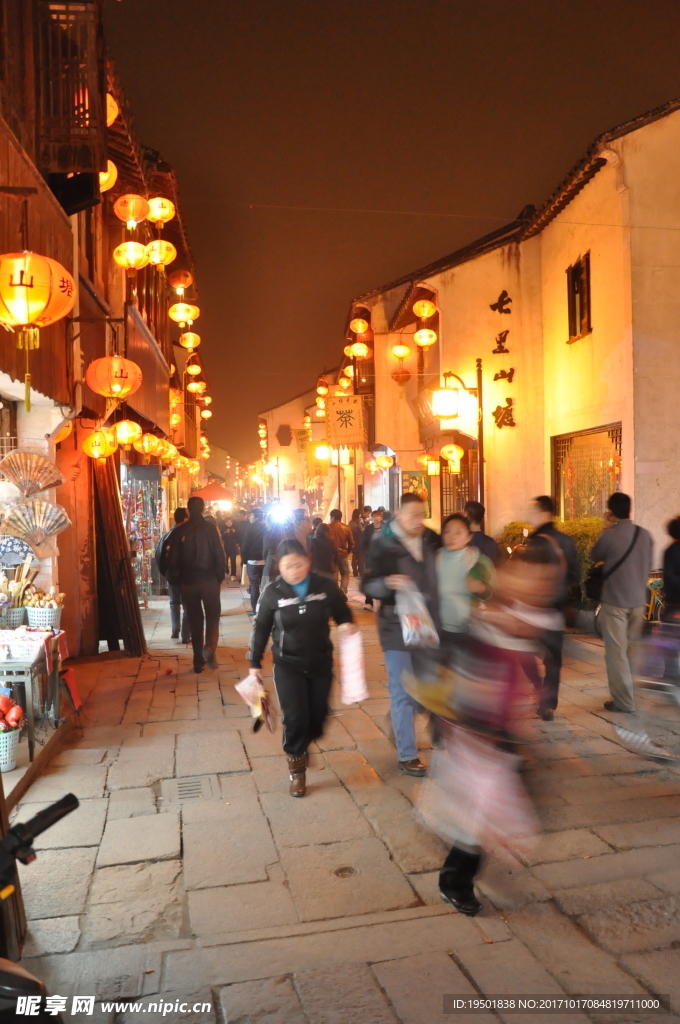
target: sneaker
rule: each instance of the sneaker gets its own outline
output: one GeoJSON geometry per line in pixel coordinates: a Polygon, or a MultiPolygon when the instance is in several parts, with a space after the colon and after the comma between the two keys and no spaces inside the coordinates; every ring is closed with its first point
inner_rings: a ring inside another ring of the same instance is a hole
{"type": "Polygon", "coordinates": [[[616,704],[613,700],[610,700],[605,702],[603,706],[605,710],[624,714],[635,714],[635,709],[630,710],[623,708],[616,704]]]}
{"type": "Polygon", "coordinates": [[[399,761],[399,769],[401,772],[410,776],[419,777],[425,776],[427,771],[426,767],[418,757],[405,761],[399,761]]]}
{"type": "Polygon", "coordinates": [[[461,913],[468,916],[476,916],[484,907],[474,894],[474,891],[468,894],[455,894],[440,889],[440,896],[442,900],[448,903],[461,913]]]}

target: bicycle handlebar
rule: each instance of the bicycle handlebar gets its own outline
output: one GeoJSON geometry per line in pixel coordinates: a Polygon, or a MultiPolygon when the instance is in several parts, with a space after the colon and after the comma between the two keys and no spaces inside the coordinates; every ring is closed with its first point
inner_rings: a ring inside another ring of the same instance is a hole
{"type": "Polygon", "coordinates": [[[17,859],[26,865],[36,858],[32,846],[35,838],[78,807],[80,802],[74,794],[68,794],[60,800],[44,809],[26,822],[20,822],[11,827],[0,843],[0,900],[5,899],[14,891],[15,865],[17,859]]]}

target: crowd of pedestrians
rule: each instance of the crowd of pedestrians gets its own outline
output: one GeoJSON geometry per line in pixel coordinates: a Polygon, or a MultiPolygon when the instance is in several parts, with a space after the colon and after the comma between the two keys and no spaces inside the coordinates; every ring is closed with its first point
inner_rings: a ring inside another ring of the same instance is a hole
{"type": "MultiPolygon", "coordinates": [[[[464,914],[476,914],[481,908],[473,887],[485,851],[499,841],[499,830],[481,823],[495,802],[479,788],[492,777],[498,814],[504,815],[505,841],[531,830],[531,814],[523,800],[512,749],[516,698],[524,680],[535,689],[537,715],[551,722],[558,704],[566,607],[580,598],[584,571],[574,541],[555,525],[553,500],[544,494],[531,500],[523,543],[507,552],[483,531],[485,508],[475,500],[443,521],[441,535],[426,525],[426,508],[419,496],[406,492],[392,517],[385,509],[357,508],[346,524],[339,509],[330,511],[329,522],[310,518],[304,507],[287,513],[282,506],[238,512],[235,517],[205,515],[203,501],[195,496],[175,512],[175,526],[158,542],[157,565],[169,584],[172,636],[193,645],[194,671],[216,666],[222,580],[237,577],[237,555],[243,582],[248,584],[253,627],[248,656],[253,678],[261,680],[263,655],[271,638],[274,682],[282,715],[283,748],[288,761],[291,795],[304,796],[308,747],[323,731],[333,673],[332,619],[343,635],[357,631],[346,595],[352,575],[364,597],[366,610],[374,610],[387,673],[391,730],[399,771],[422,778],[429,772],[418,753],[415,715],[428,711],[435,753],[424,788],[423,815],[437,826],[453,843],[440,875],[440,894],[464,914]],[[428,641],[413,640],[413,621],[420,617],[430,630],[428,641]]],[[[631,498],[619,491],[609,497],[605,528],[592,549],[586,588],[599,602],[610,698],[603,706],[608,712],[635,713],[632,649],[642,630],[652,558],[651,534],[630,520],[631,498]]],[[[680,517],[668,524],[672,543],[663,557],[668,617],[680,614],[680,517]]]]}

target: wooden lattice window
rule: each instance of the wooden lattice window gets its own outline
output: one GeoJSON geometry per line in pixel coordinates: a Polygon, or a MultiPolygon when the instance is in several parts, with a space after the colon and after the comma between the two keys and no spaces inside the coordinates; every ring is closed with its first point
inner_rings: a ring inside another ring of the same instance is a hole
{"type": "Polygon", "coordinates": [[[591,298],[590,275],[590,254],[588,253],[567,269],[569,342],[576,340],[591,332],[591,298]]]}
{"type": "Polygon", "coordinates": [[[106,128],[105,121],[105,70],[100,7],[98,0],[81,0],[77,2],[56,2],[52,0],[40,0],[39,39],[39,129],[39,164],[43,173],[97,173],[105,167],[106,128]]]}

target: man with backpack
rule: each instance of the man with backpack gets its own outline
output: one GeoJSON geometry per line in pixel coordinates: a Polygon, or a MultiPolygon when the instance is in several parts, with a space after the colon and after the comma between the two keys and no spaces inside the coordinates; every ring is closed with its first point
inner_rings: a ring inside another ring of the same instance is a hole
{"type": "Polygon", "coordinates": [[[631,646],[641,634],[647,597],[647,584],[652,563],[653,543],[648,531],[634,524],[630,518],[631,498],[622,492],[615,492],[609,497],[604,529],[591,551],[590,558],[595,563],[603,563],[600,578],[602,584],[600,619],[603,633],[608,683],[612,699],[604,704],[605,710],[633,714],[635,706],[632,674],[630,660],[631,646]]]}
{"type": "MultiPolygon", "coordinates": [[[[168,581],[168,588],[171,624],[171,639],[180,639],[180,620],[181,622],[181,642],[187,644],[190,640],[190,634],[188,617],[185,609],[182,604],[181,589],[179,584],[168,581]]],[[[187,510],[183,507],[178,507],[174,513],[175,526],[165,533],[159,540],[155,553],[155,559],[160,574],[167,578],[168,568],[167,562],[169,547],[173,535],[177,529],[187,518],[187,510]]]]}

